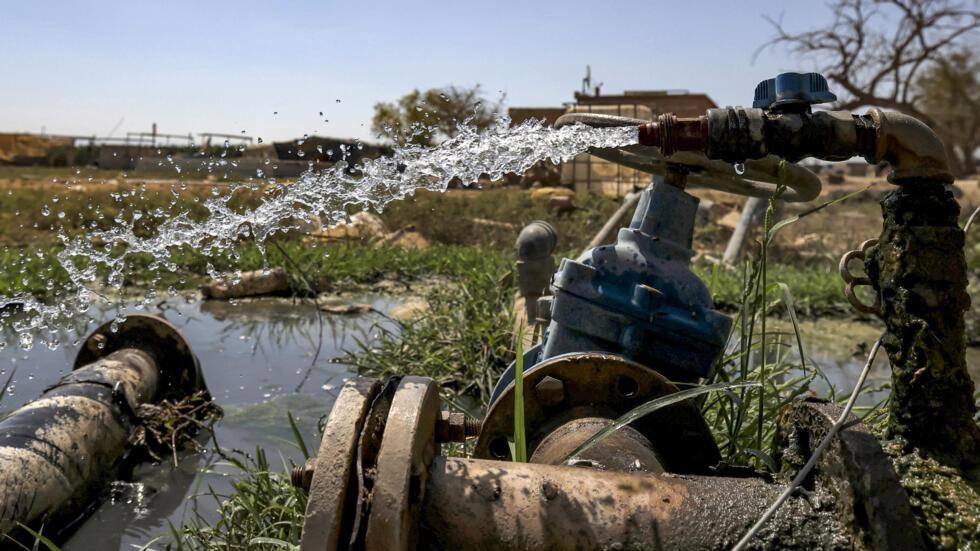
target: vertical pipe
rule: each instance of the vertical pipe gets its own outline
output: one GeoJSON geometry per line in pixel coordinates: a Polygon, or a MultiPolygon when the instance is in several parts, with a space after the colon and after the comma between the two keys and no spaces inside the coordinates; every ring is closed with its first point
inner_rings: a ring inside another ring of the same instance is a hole
{"type": "Polygon", "coordinates": [[[749,229],[752,225],[753,220],[764,210],[766,203],[764,199],[757,197],[749,197],[743,207],[739,221],[727,245],[723,255],[723,263],[730,265],[734,264],[739,260],[745,239],[749,229]]]}
{"type": "Polygon", "coordinates": [[[924,178],[914,182],[905,182],[882,201],[883,229],[876,246],[869,251],[866,266],[874,287],[880,295],[886,331],[883,343],[892,365],[892,398],[890,402],[889,431],[914,446],[937,454],[957,464],[972,466],[980,462],[980,428],[973,419],[976,409],[972,396],[974,386],[966,368],[964,312],[970,307],[970,298],[966,291],[967,281],[963,231],[958,226],[959,206],[943,182],[924,178]]]}

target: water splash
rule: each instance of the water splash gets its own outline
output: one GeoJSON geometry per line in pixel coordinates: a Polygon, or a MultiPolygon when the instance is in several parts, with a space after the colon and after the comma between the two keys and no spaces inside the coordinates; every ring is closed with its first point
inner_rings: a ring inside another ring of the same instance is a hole
{"type": "MultiPolygon", "coordinates": [[[[268,198],[253,210],[238,211],[228,203],[240,187],[255,189],[255,183],[233,185],[228,193],[208,198],[204,205],[208,214],[203,220],[193,218],[186,210],[167,218],[151,236],[141,236],[135,227],[142,214],[138,209],[129,217],[117,216],[111,229],[93,231],[80,238],[61,235],[64,248],[56,257],[71,279],[71,292],[50,305],[28,294],[0,297],[0,322],[11,323],[20,335],[18,345],[30,350],[37,337],[50,346],[66,321],[86,312],[95,299],[107,300],[99,288],[123,289],[127,266],[136,254],[150,259],[148,268],[156,272],[175,272],[178,268],[169,257],[173,250],[184,246],[213,256],[229,250],[241,239],[254,239],[260,250],[269,237],[294,229],[306,221],[318,219],[326,226],[343,223],[350,207],[382,211],[390,202],[408,197],[418,190],[444,191],[454,179],[471,183],[485,174],[496,180],[508,173],[522,173],[539,160],[566,161],[591,148],[607,148],[637,143],[636,128],[630,127],[596,129],[579,125],[553,129],[533,120],[512,127],[504,116],[494,126],[481,132],[463,123],[456,136],[433,147],[410,145],[396,147],[392,155],[352,165],[344,158],[325,170],[309,171],[291,184],[276,183],[268,198]]],[[[151,290],[145,300],[152,301],[156,296],[151,290]]],[[[209,265],[210,276],[215,277],[219,274],[209,265]]]]}

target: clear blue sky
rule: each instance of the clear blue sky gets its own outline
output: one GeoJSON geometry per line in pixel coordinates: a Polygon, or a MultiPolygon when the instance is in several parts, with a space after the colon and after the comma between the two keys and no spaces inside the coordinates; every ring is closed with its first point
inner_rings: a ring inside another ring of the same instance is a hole
{"type": "Polygon", "coordinates": [[[719,105],[750,103],[755,83],[780,71],[800,68],[783,52],[764,51],[753,64],[753,53],[773,32],[761,16],[782,14],[789,28],[805,28],[830,19],[829,11],[821,2],[737,0],[563,2],[507,1],[386,2],[367,0],[345,2],[215,1],[0,1],[0,130],[105,135],[124,117],[116,137],[131,131],[148,131],[154,121],[164,133],[245,132],[268,140],[298,137],[305,133],[370,139],[371,107],[380,100],[391,100],[414,88],[481,84],[489,94],[506,93],[508,106],[553,106],[572,99],[588,63],[604,90],[684,88],[709,94],[719,105]]]}

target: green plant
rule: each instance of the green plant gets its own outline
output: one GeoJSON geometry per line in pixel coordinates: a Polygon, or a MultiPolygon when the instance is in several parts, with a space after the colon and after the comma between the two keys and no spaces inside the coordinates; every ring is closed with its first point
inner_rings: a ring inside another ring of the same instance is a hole
{"type": "MultiPolygon", "coordinates": [[[[282,472],[271,471],[264,449],[257,448],[253,458],[240,459],[226,454],[224,460],[241,472],[241,478],[234,483],[230,495],[220,495],[212,488],[200,496],[195,497],[194,517],[180,527],[171,526],[167,547],[171,549],[208,550],[248,549],[264,550],[295,549],[300,540],[307,497],[303,490],[292,485],[288,467],[284,464],[282,472]],[[215,504],[219,518],[213,523],[199,513],[200,500],[206,498],[215,504]]],[[[145,548],[151,548],[162,537],[147,544],[145,548]]]]}
{"type": "Polygon", "coordinates": [[[431,377],[440,384],[443,398],[458,408],[475,416],[480,408],[486,405],[498,377],[515,356],[511,348],[512,318],[511,310],[514,296],[514,284],[510,275],[510,255],[484,254],[470,259],[473,263],[464,263],[458,258],[452,262],[462,262],[455,268],[446,267],[446,273],[456,274],[423,291],[423,296],[430,309],[420,318],[402,323],[398,332],[379,327],[380,336],[372,343],[358,341],[355,347],[337,361],[356,367],[359,373],[377,377],[405,374],[431,377]]]}
{"type": "Polygon", "coordinates": [[[751,464],[771,468],[774,463],[766,444],[773,439],[778,412],[791,401],[800,396],[813,393],[811,385],[819,376],[828,383],[831,399],[835,398],[833,387],[819,368],[808,360],[790,286],[782,282],[769,284],[768,258],[766,251],[777,231],[797,221],[865,191],[861,190],[818,206],[778,222],[772,219],[773,205],[772,199],[767,211],[765,233],[759,245],[760,255],[756,261],[743,263],[741,271],[742,291],[729,342],[735,342],[734,349],[722,356],[708,382],[753,382],[760,386],[755,400],[748,400],[747,389],[741,388],[737,399],[714,398],[705,402],[703,412],[729,464],[751,464]],[[775,306],[782,306],[793,327],[793,336],[800,359],[799,363],[788,361],[783,340],[787,335],[767,331],[766,321],[775,306]],[[780,299],[770,301],[770,295],[779,292],[780,299]]]}
{"type": "MultiPolygon", "coordinates": [[[[526,432],[525,427],[524,396],[524,385],[523,338],[516,338],[517,343],[514,385],[515,385],[514,402],[514,461],[523,463],[527,462],[526,432]]],[[[523,331],[521,330],[517,332],[520,335],[523,331]]]]}

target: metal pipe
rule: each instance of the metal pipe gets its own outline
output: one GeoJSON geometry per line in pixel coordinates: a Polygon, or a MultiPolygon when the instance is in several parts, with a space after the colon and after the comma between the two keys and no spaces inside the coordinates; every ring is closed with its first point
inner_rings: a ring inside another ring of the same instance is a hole
{"type": "Polygon", "coordinates": [[[44,523],[48,537],[59,537],[72,529],[106,481],[115,476],[120,462],[127,453],[132,432],[141,422],[135,412],[141,404],[203,389],[203,384],[195,357],[190,365],[180,361],[189,351],[176,329],[163,320],[149,316],[129,316],[113,334],[104,326],[90,337],[79,353],[79,359],[101,355],[63,377],[35,400],[14,411],[0,422],[0,534],[16,533],[20,525],[35,526],[44,523]],[[174,338],[180,338],[182,346],[173,346],[174,338]]]}
{"type": "Polygon", "coordinates": [[[870,163],[888,162],[893,170],[888,180],[897,185],[919,179],[930,179],[946,184],[953,182],[944,145],[932,129],[916,118],[898,112],[875,109],[869,110],[865,117],[870,117],[876,129],[873,155],[866,157],[870,163]]]}
{"type": "Polygon", "coordinates": [[[634,191],[625,196],[621,205],[610,217],[604,225],[595,235],[585,248],[582,253],[602,245],[608,243],[614,232],[618,231],[621,226],[620,222],[626,214],[634,210],[639,201],[641,194],[639,191],[634,191]]]}
{"type": "Polygon", "coordinates": [[[525,328],[530,328],[536,318],[536,311],[537,299],[544,295],[555,269],[553,254],[557,245],[557,232],[548,222],[537,220],[530,223],[522,229],[515,243],[517,260],[516,265],[518,277],[518,286],[520,294],[525,299],[526,319],[525,328]]]}
{"type": "Polygon", "coordinates": [[[638,127],[640,145],[658,147],[666,156],[678,151],[703,152],[708,158],[736,162],[762,158],[771,154],[793,161],[810,156],[826,160],[843,160],[859,154],[871,163],[888,162],[894,170],[888,178],[895,184],[925,178],[952,183],[944,146],[934,132],[921,121],[902,113],[871,109],[864,115],[854,115],[846,111],[792,112],[788,113],[753,108],[729,107],[709,110],[702,117],[680,118],[669,114],[638,127]]]}
{"type": "MultiPolygon", "coordinates": [[[[422,504],[419,549],[520,549],[527,550],[598,549],[722,549],[729,548],[762,510],[778,495],[780,487],[755,478],[695,477],[585,470],[572,467],[443,457],[436,457],[429,470],[422,504]]],[[[831,510],[817,511],[806,498],[793,497],[758,537],[767,542],[778,535],[793,535],[778,540],[799,549],[831,547],[833,542],[848,541],[841,524],[828,521],[835,514],[831,510]]]]}
{"type": "Polygon", "coordinates": [[[882,200],[883,228],[876,244],[866,251],[865,267],[882,306],[880,315],[887,326],[883,344],[889,356],[892,373],[892,394],[889,403],[889,434],[901,437],[911,445],[941,457],[947,462],[969,468],[980,465],[980,427],[975,420],[974,384],[967,370],[964,314],[972,305],[967,289],[967,271],[964,250],[965,236],[958,224],[960,206],[939,179],[920,178],[912,185],[903,185],[882,200]]]}
{"type": "Polygon", "coordinates": [[[722,262],[727,265],[733,265],[738,262],[746,236],[752,224],[753,219],[758,218],[760,213],[764,212],[767,202],[761,198],[757,197],[748,197],[743,207],[740,218],[727,245],[723,255],[722,262]]]}

